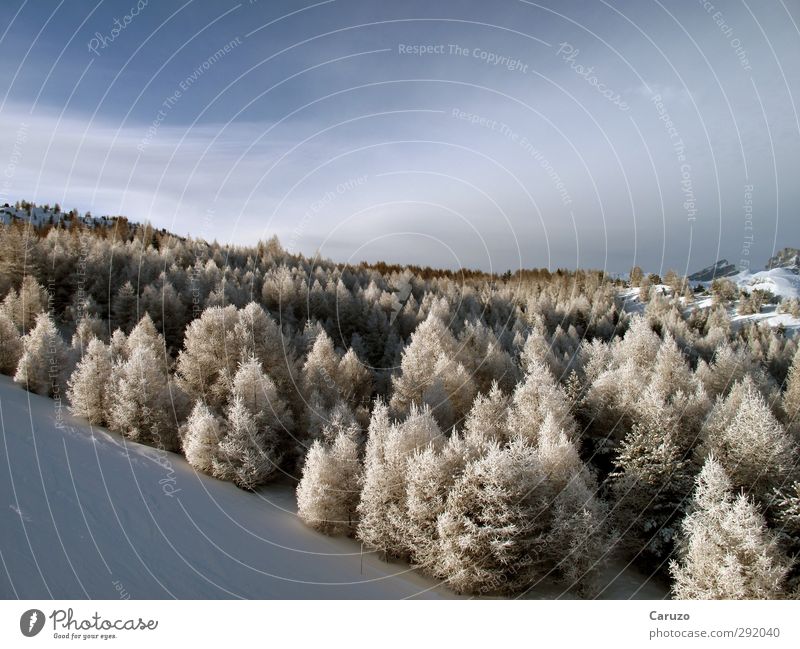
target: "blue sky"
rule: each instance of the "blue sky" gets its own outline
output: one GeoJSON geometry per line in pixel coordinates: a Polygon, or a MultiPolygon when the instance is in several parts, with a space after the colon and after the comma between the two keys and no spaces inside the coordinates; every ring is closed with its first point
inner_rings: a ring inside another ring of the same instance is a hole
{"type": "Polygon", "coordinates": [[[776,247],[800,246],[798,209],[800,140],[800,7],[797,1],[756,2],[644,1],[351,2],[105,1],[8,1],[0,18],[0,167],[0,202],[26,199],[146,220],[178,232],[246,244],[276,233],[291,250],[355,262],[363,259],[500,270],[522,266],[589,267],[622,272],[636,262],[653,271],[692,271],[721,257],[759,270],[776,247]]]}

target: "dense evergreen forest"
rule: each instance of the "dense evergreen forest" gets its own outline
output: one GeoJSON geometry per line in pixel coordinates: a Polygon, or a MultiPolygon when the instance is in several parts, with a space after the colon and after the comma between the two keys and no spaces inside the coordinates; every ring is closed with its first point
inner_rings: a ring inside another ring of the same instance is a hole
{"type": "Polygon", "coordinates": [[[544,579],[559,578],[591,595],[595,576],[606,561],[618,557],[671,584],[673,596],[685,598],[796,598],[800,592],[797,554],[800,550],[800,361],[796,341],[779,329],[753,324],[734,327],[728,311],[733,299],[760,300],[766,296],[736,296],[724,282],[715,283],[710,307],[699,308],[688,281],[672,272],[662,279],[635,271],[625,283],[598,271],[531,270],[499,275],[364,263],[353,266],[286,252],[276,238],[247,247],[180,237],[123,219],[86,219],[46,208],[52,218],[8,218],[0,229],[0,370],[28,390],[51,396],[78,415],[138,442],[181,453],[196,469],[251,491],[275,479],[296,480],[299,514],[307,524],[325,534],[351,535],[388,556],[402,558],[465,594],[521,594],[544,579]],[[637,287],[642,312],[629,313],[620,294],[632,285],[637,287]]]}

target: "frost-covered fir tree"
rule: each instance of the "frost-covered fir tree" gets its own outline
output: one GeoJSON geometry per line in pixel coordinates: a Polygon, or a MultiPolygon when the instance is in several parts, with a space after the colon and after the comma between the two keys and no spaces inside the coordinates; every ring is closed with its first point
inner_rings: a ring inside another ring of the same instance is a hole
{"type": "Polygon", "coordinates": [[[512,396],[512,402],[508,417],[508,427],[511,434],[529,439],[535,444],[539,430],[548,415],[553,417],[570,438],[575,435],[577,426],[570,410],[570,403],[563,389],[556,382],[548,368],[539,361],[532,361],[529,365],[524,379],[518,384],[512,396]]]}
{"type": "Polygon", "coordinates": [[[266,481],[276,469],[266,448],[261,442],[254,416],[249,411],[239,396],[234,396],[226,415],[226,434],[220,442],[217,455],[212,461],[214,475],[220,479],[232,481],[242,489],[251,490],[266,481]]]}
{"type": "Polygon", "coordinates": [[[119,328],[124,332],[130,332],[137,322],[138,298],[136,291],[130,281],[126,281],[118,290],[112,302],[112,315],[115,328],[119,328]]]}
{"type": "Polygon", "coordinates": [[[238,319],[236,308],[232,306],[225,307],[211,307],[204,310],[199,318],[192,321],[185,331],[184,348],[177,359],[177,373],[179,384],[193,399],[201,399],[216,408],[223,407],[231,391],[231,383],[240,359],[241,349],[234,335],[234,329],[238,319]]]}
{"type": "Polygon", "coordinates": [[[114,376],[112,402],[108,419],[111,428],[135,441],[167,450],[173,451],[179,449],[179,442],[175,400],[182,401],[177,386],[170,385],[169,377],[163,366],[163,360],[157,356],[150,345],[141,345],[131,349],[129,358],[114,369],[114,376]]]}
{"type": "Polygon", "coordinates": [[[292,429],[292,415],[287,405],[280,395],[274,381],[262,369],[261,363],[252,356],[241,362],[232,382],[232,395],[241,398],[244,404],[253,416],[260,429],[264,430],[268,429],[277,438],[284,436],[292,429]]]}
{"type": "Polygon", "coordinates": [[[693,488],[692,467],[683,450],[674,441],[670,426],[654,412],[647,420],[636,424],[622,442],[610,482],[612,498],[616,501],[613,511],[614,521],[620,532],[619,543],[628,555],[651,570],[664,567],[664,561],[672,552],[680,521],[688,504],[688,497],[693,488]]]}
{"type": "Polygon", "coordinates": [[[636,317],[632,321],[622,340],[618,342],[611,348],[615,363],[618,367],[629,361],[640,367],[650,367],[655,361],[661,346],[661,339],[653,330],[648,320],[643,317],[636,317]]]}
{"type": "Polygon", "coordinates": [[[302,383],[305,394],[309,396],[316,395],[325,407],[331,407],[337,400],[339,396],[339,387],[337,383],[337,375],[340,359],[334,348],[333,341],[324,331],[320,331],[315,337],[313,345],[308,354],[302,369],[302,383]]]}
{"type": "Polygon", "coordinates": [[[129,348],[127,336],[125,334],[122,330],[118,328],[112,334],[109,346],[113,362],[118,363],[124,362],[129,357],[129,348]]]}
{"type": "Polygon", "coordinates": [[[799,348],[794,357],[786,382],[786,389],[783,395],[782,402],[783,410],[785,414],[785,421],[787,429],[793,437],[797,443],[800,443],[800,350],[799,348]]]}
{"type": "Polygon", "coordinates": [[[23,278],[19,292],[11,288],[3,302],[3,307],[19,330],[24,334],[30,333],[36,323],[38,315],[47,312],[50,299],[48,292],[39,283],[33,275],[27,274],[23,278]]]}
{"type": "Polygon", "coordinates": [[[654,389],[666,399],[679,390],[687,390],[691,385],[693,381],[692,373],[686,359],[680,350],[674,338],[669,332],[665,332],[663,341],[658,350],[652,370],[653,384],[654,389]]]}
{"type": "Polygon", "coordinates": [[[127,339],[127,345],[130,352],[139,347],[145,347],[152,351],[154,356],[158,361],[160,366],[168,369],[169,365],[165,343],[163,336],[157,330],[149,314],[146,312],[133,329],[127,339]]]}
{"type": "Polygon", "coordinates": [[[465,365],[440,354],[435,365],[435,379],[431,386],[422,396],[422,403],[429,405],[443,429],[449,430],[456,424],[460,425],[469,410],[477,392],[473,377],[465,365]]]}
{"type": "Polygon", "coordinates": [[[163,272],[156,282],[145,287],[140,300],[142,309],[152,315],[154,327],[163,337],[168,350],[179,348],[182,338],[182,334],[186,321],[186,310],[174,287],[166,278],[163,272]]]}
{"type": "Polygon", "coordinates": [[[432,573],[436,573],[436,564],[439,558],[440,540],[437,525],[439,518],[444,512],[449,492],[462,474],[467,464],[477,459],[489,446],[483,438],[469,435],[465,438],[455,432],[440,449],[430,445],[412,455],[408,463],[406,479],[405,518],[402,530],[403,542],[411,561],[432,573]]]}
{"type": "Polygon", "coordinates": [[[771,401],[777,397],[777,387],[772,379],[768,377],[760,366],[744,348],[732,346],[726,341],[715,349],[713,362],[709,365],[698,365],[697,375],[703,382],[707,392],[712,398],[719,396],[726,396],[737,383],[746,377],[750,378],[763,396],[771,401]]]}
{"type": "Polygon", "coordinates": [[[598,495],[597,483],[593,473],[580,457],[577,444],[571,439],[559,418],[551,414],[547,416],[539,432],[537,452],[551,492],[549,502],[553,509],[552,528],[547,537],[550,542],[540,560],[539,570],[549,565],[548,571],[553,571],[556,576],[586,592],[591,592],[595,586],[595,577],[611,550],[613,536],[608,528],[608,512],[606,504],[598,495]],[[569,548],[565,555],[563,548],[569,548]]]}
{"type": "Polygon", "coordinates": [[[284,336],[275,320],[257,303],[251,302],[238,312],[237,321],[234,327],[234,338],[242,359],[254,357],[260,361],[262,368],[275,383],[282,398],[291,404],[296,399],[298,382],[294,347],[288,337],[284,336]]]}
{"type": "Polygon", "coordinates": [[[679,545],[678,560],[671,563],[670,568],[674,582],[673,591],[678,599],[768,599],[780,597],[789,562],[780,552],[774,534],[766,528],[766,523],[756,507],[743,493],[734,497],[731,482],[724,468],[713,456],[709,455],[698,478],[691,511],[684,521],[682,541],[679,545]]]}
{"type": "Polygon", "coordinates": [[[518,369],[511,356],[502,346],[488,325],[482,322],[467,322],[464,330],[459,337],[459,343],[457,359],[473,375],[477,388],[481,392],[488,392],[491,388],[492,383],[496,382],[507,391],[511,391],[519,376],[518,369]]]}
{"type": "Polygon", "coordinates": [[[218,478],[232,481],[242,489],[251,490],[264,483],[276,473],[279,467],[279,459],[276,440],[265,431],[260,431],[255,417],[245,405],[243,399],[236,394],[227,411],[226,434],[218,446],[218,455],[213,460],[213,474],[218,478]]]}
{"type": "Polygon", "coordinates": [[[368,405],[372,390],[372,379],[370,371],[366,368],[354,349],[350,348],[344,355],[337,366],[337,382],[341,395],[355,408],[368,405]]]}
{"type": "Polygon", "coordinates": [[[393,391],[390,404],[393,414],[403,417],[410,411],[412,404],[426,404],[431,408],[441,425],[446,429],[467,413],[458,409],[469,401],[468,393],[474,394],[474,386],[469,382],[453,376],[455,372],[462,373],[455,361],[457,346],[454,336],[433,310],[412,335],[410,344],[402,351],[401,373],[392,379],[393,391]]]}
{"type": "Polygon", "coordinates": [[[13,375],[16,371],[16,369],[23,352],[23,346],[21,338],[12,320],[8,315],[5,309],[0,308],[0,373],[7,375],[13,375]]]}
{"type": "Polygon", "coordinates": [[[47,396],[54,396],[62,389],[68,370],[68,350],[51,316],[47,313],[41,313],[36,316],[36,323],[33,329],[22,338],[23,351],[13,380],[30,391],[47,396]]]}
{"type": "Polygon", "coordinates": [[[429,409],[412,406],[409,417],[401,423],[390,423],[387,406],[380,401],[374,408],[369,427],[365,456],[363,485],[358,510],[359,515],[358,536],[366,544],[390,555],[403,556],[409,554],[404,533],[405,523],[404,498],[408,464],[415,453],[423,450],[430,445],[439,446],[443,441],[441,432],[429,409]]]}
{"type": "Polygon", "coordinates": [[[773,489],[782,487],[796,475],[797,447],[772,412],[754,383],[748,377],[735,385],[726,398],[718,400],[706,422],[700,453],[713,454],[727,472],[733,484],[748,491],[754,498],[765,503],[769,501],[773,489]]]}
{"type": "Polygon", "coordinates": [[[314,441],[306,457],[301,480],[297,489],[298,516],[309,526],[321,532],[331,535],[354,535],[357,523],[357,508],[360,494],[359,483],[361,472],[358,441],[361,432],[354,424],[344,425],[337,423],[326,428],[325,435],[331,442],[314,441]]]}
{"type": "Polygon", "coordinates": [[[205,403],[197,401],[184,427],[182,442],[182,449],[188,463],[197,470],[212,475],[214,459],[217,455],[219,443],[223,433],[224,425],[217,416],[213,414],[205,403]]]}
{"type": "Polygon", "coordinates": [[[76,357],[82,356],[88,349],[89,342],[94,338],[98,338],[102,340],[107,336],[106,327],[101,319],[90,315],[84,315],[79,321],[75,332],[72,338],[71,346],[76,357]]]}
{"type": "Polygon", "coordinates": [[[240,488],[251,490],[271,479],[279,471],[286,444],[286,430],[291,428],[291,415],[285,403],[278,394],[274,382],[263,372],[257,359],[252,357],[241,364],[232,381],[232,400],[226,411],[225,434],[221,437],[216,456],[212,458],[213,475],[221,479],[233,481],[240,488]]]}
{"type": "Polygon", "coordinates": [[[506,447],[493,443],[487,453],[468,465],[449,493],[444,513],[438,519],[439,544],[435,572],[458,592],[481,594],[520,592],[546,578],[564,579],[569,586],[578,585],[591,586],[592,576],[609,547],[607,534],[604,528],[605,508],[594,496],[595,487],[574,446],[550,417],[542,428],[538,447],[532,446],[527,439],[516,438],[506,447]]]}
{"type": "Polygon", "coordinates": [[[510,398],[502,392],[497,382],[492,385],[488,395],[479,394],[474,401],[465,423],[465,434],[474,444],[487,443],[493,441],[500,443],[504,443],[510,440],[511,434],[507,424],[507,418],[510,398]]]}
{"type": "Polygon", "coordinates": [[[113,391],[109,388],[112,377],[112,356],[109,347],[98,338],[92,338],[88,343],[83,357],[79,362],[68,383],[67,395],[71,405],[71,412],[75,415],[86,418],[90,423],[103,425],[107,422],[113,391]]]}

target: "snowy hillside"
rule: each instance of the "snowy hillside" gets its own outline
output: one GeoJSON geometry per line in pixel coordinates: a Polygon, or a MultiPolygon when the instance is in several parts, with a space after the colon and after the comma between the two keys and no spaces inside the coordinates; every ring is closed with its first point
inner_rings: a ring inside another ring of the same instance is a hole
{"type": "Polygon", "coordinates": [[[363,564],[358,543],[315,534],[294,516],[294,493],[290,486],[275,486],[253,496],[229,484],[196,474],[180,456],[133,443],[67,418],[65,429],[56,429],[55,401],[23,391],[7,377],[0,377],[0,410],[5,460],[1,463],[0,544],[4,569],[0,574],[0,596],[4,598],[171,598],[388,598],[453,596],[449,591],[400,564],[381,562],[374,554],[364,553],[363,564]]]}
{"type": "MultiPolygon", "coordinates": [[[[775,268],[758,272],[742,271],[724,278],[732,282],[740,289],[748,293],[757,290],[769,292],[782,301],[800,298],[800,276],[788,268],[775,268]]],[[[759,313],[743,315],[737,312],[737,300],[727,309],[733,324],[741,325],[750,322],[765,324],[771,327],[783,327],[789,333],[800,331],[800,318],[780,311],[776,304],[765,304],[759,313]]],[[[624,310],[629,313],[644,313],[646,304],[640,301],[640,291],[638,287],[630,287],[617,292],[624,310]]],[[[710,308],[714,301],[708,293],[701,293],[694,302],[683,300],[687,310],[710,308]]],[[[654,284],[653,290],[664,295],[671,295],[673,289],[663,284],[654,284]]],[[[695,283],[710,291],[712,284],[710,280],[695,283]]]]}
{"type": "MultiPolygon", "coordinates": [[[[43,598],[361,598],[454,597],[451,591],[398,562],[386,563],[354,541],[317,534],[298,521],[293,488],[288,485],[272,485],[252,495],[231,485],[196,473],[180,456],[139,445],[67,417],[63,429],[56,428],[55,401],[25,392],[3,375],[0,379],[0,419],[5,459],[0,465],[0,545],[4,570],[0,572],[0,598],[43,598]]],[[[662,598],[666,591],[632,571],[613,566],[606,572],[608,585],[599,596],[606,598],[662,598]]],[[[543,586],[532,597],[564,597],[563,588],[543,586]]]]}
{"type": "MultiPolygon", "coordinates": [[[[766,291],[783,300],[797,299],[800,295],[800,276],[785,268],[776,268],[753,273],[747,270],[727,278],[747,293],[756,290],[766,291]]],[[[738,314],[734,306],[730,310],[730,316],[733,324],[743,324],[749,322],[755,322],[773,327],[783,327],[789,333],[800,331],[800,318],[787,313],[780,313],[776,305],[768,304],[763,307],[760,313],[745,315],[738,314]]],[[[709,297],[697,305],[703,307],[712,305],[709,297]]]]}
{"type": "Polygon", "coordinates": [[[768,291],[783,299],[800,298],[800,276],[786,268],[773,268],[773,269],[752,273],[748,271],[743,271],[729,278],[741,288],[747,291],[758,290],[768,291]]]}
{"type": "Polygon", "coordinates": [[[94,217],[90,215],[78,215],[74,213],[66,212],[43,206],[31,206],[27,208],[18,208],[6,204],[0,207],[0,223],[7,225],[15,221],[24,222],[29,222],[35,227],[39,227],[61,223],[69,224],[77,221],[86,226],[92,228],[100,226],[108,226],[114,222],[114,217],[104,216],[94,217]]]}

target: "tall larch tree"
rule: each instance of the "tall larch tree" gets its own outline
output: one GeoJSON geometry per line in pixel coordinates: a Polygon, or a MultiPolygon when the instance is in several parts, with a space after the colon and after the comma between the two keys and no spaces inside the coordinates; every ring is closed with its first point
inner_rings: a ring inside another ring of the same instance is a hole
{"type": "Polygon", "coordinates": [[[357,527],[357,509],[360,493],[361,463],[359,457],[359,428],[352,423],[348,425],[336,422],[325,429],[324,437],[332,441],[315,440],[307,454],[300,482],[297,489],[298,514],[305,523],[314,529],[330,535],[354,535],[357,527]]]}
{"type": "Polygon", "coordinates": [[[71,405],[72,414],[86,418],[91,424],[105,425],[108,419],[113,391],[109,389],[112,375],[112,356],[109,347],[99,339],[95,337],[89,341],[84,355],[77,365],[68,383],[67,395],[71,405]]]}
{"type": "Polygon", "coordinates": [[[734,497],[732,484],[724,468],[713,456],[709,456],[697,480],[691,512],[682,524],[682,541],[679,545],[678,558],[669,565],[674,580],[673,593],[679,599],[768,599],[780,597],[790,563],[780,552],[774,534],[767,529],[765,521],[754,504],[743,494],[734,497]]]}
{"type": "Polygon", "coordinates": [[[69,359],[68,350],[51,316],[45,312],[38,315],[33,329],[22,338],[23,350],[14,378],[15,382],[29,390],[45,396],[56,396],[65,384],[69,369],[68,365],[69,359]]]}

